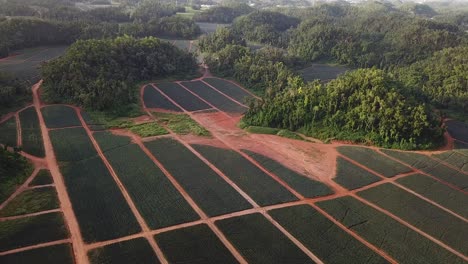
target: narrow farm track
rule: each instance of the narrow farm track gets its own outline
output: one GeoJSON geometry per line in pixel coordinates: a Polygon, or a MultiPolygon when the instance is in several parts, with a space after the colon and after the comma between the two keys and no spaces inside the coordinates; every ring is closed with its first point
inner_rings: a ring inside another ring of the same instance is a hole
{"type": "Polygon", "coordinates": [[[36,167],[32,173],[24,183],[16,189],[16,191],[6,200],[1,204],[0,205],[0,210],[1,210],[10,202],[15,198],[21,193],[28,188],[28,186],[32,181],[38,173],[40,169],[36,167]]]}
{"type": "Polygon", "coordinates": [[[69,198],[63,178],[59,169],[53,148],[45,122],[44,118],[40,110],[41,106],[41,103],[39,95],[39,89],[43,81],[41,81],[34,85],[32,89],[34,106],[38,115],[41,130],[44,144],[46,161],[56,187],[56,189],[64,217],[64,219],[67,224],[70,235],[75,261],[78,264],[88,264],[89,262],[84,247],[84,243],[81,234],[80,229],[69,198]]]}
{"type": "Polygon", "coordinates": [[[45,185],[29,186],[28,185],[27,190],[36,189],[47,188],[51,187],[55,187],[55,184],[45,184],[45,185]]]}
{"type": "Polygon", "coordinates": [[[17,146],[20,147],[22,146],[22,133],[21,124],[19,116],[19,112],[15,113],[16,124],[17,138],[17,146]]]}
{"type": "Polygon", "coordinates": [[[49,242],[43,243],[25,247],[15,249],[7,251],[1,252],[0,251],[0,256],[2,256],[17,253],[29,250],[46,247],[62,244],[69,243],[73,242],[72,241],[71,239],[62,239],[64,240],[60,240],[49,242]]]}
{"type": "Polygon", "coordinates": [[[248,108],[248,106],[244,104],[243,104],[230,96],[222,92],[213,86],[206,82],[202,79],[201,82],[203,82],[203,83],[219,93],[226,97],[232,101],[236,103],[241,106],[248,108]]]}
{"type": "Polygon", "coordinates": [[[29,217],[42,215],[52,213],[61,212],[61,209],[51,209],[53,210],[42,211],[34,213],[20,215],[7,217],[0,217],[0,222],[2,221],[6,221],[20,219],[29,217]]]}

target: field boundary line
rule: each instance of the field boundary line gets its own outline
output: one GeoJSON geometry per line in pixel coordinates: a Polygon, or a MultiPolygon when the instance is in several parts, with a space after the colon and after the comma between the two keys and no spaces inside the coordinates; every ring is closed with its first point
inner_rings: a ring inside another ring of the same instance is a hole
{"type": "Polygon", "coordinates": [[[261,98],[253,93],[236,82],[231,80],[221,78],[213,76],[211,77],[206,77],[202,79],[209,78],[213,78],[225,81],[230,83],[240,88],[251,95],[255,98],[257,99],[261,99],[261,98]]]}
{"type": "MultiPolygon", "coordinates": [[[[161,90],[160,89],[156,84],[152,83],[151,82],[151,86],[158,92],[172,103],[181,109],[183,112],[188,113],[190,112],[188,110],[184,108],[176,102],[170,97],[161,90]]],[[[145,104],[143,99],[143,95],[144,91],[145,88],[143,87],[140,92],[140,99],[143,103],[143,106],[146,111],[149,112],[147,109],[148,109],[145,104]]]]}
{"type": "Polygon", "coordinates": [[[17,139],[17,146],[20,147],[22,146],[22,133],[21,124],[19,116],[19,112],[18,112],[16,113],[15,114],[16,123],[17,139]]]}
{"type": "Polygon", "coordinates": [[[66,129],[80,128],[83,126],[79,125],[75,125],[77,126],[60,127],[54,128],[48,128],[49,131],[61,130],[66,129]]]}
{"type": "MultiPolygon", "coordinates": [[[[427,155],[430,159],[454,170],[468,177],[468,172],[466,172],[455,166],[447,162],[446,161],[436,157],[434,157],[431,155],[427,155]]],[[[467,156],[462,153],[454,151],[455,152],[466,157],[467,156]]],[[[467,158],[468,160],[468,157],[467,158]]]]}
{"type": "Polygon", "coordinates": [[[40,170],[40,168],[35,168],[31,174],[25,181],[25,182],[18,187],[15,191],[15,192],[10,195],[1,205],[0,203],[0,210],[1,210],[6,207],[6,205],[19,195],[22,192],[27,189],[28,186],[32,181],[38,173],[40,170]]]}
{"type": "Polygon", "coordinates": [[[29,250],[41,248],[51,246],[68,243],[72,244],[71,243],[71,239],[64,239],[55,241],[50,242],[42,243],[24,247],[19,248],[11,250],[0,252],[0,256],[2,256],[17,253],[29,250]]]}
{"type": "Polygon", "coordinates": [[[249,107],[238,101],[230,96],[219,90],[217,88],[206,82],[202,79],[200,81],[212,89],[224,96],[235,103],[236,103],[241,106],[246,107],[248,109],[249,107]]]}
{"type": "Polygon", "coordinates": [[[25,218],[37,216],[47,214],[60,212],[63,211],[59,208],[55,209],[54,209],[43,211],[32,213],[25,214],[19,215],[14,216],[0,217],[0,222],[5,221],[15,220],[25,218]]]}
{"type": "Polygon", "coordinates": [[[53,183],[51,184],[38,185],[34,186],[29,186],[25,189],[29,190],[38,189],[51,187],[55,187],[55,184],[53,183]]]}

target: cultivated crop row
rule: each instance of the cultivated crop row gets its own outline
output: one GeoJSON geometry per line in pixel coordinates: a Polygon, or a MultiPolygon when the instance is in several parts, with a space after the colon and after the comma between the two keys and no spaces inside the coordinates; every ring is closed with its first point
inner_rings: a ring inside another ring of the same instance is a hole
{"type": "Polygon", "coordinates": [[[336,177],[332,179],[340,185],[350,190],[351,190],[366,186],[377,181],[381,180],[381,178],[366,170],[339,156],[337,159],[336,177]]]}
{"type": "Polygon", "coordinates": [[[210,106],[189,92],[179,85],[175,83],[160,83],[156,85],[162,92],[168,96],[187,111],[195,111],[207,109],[212,108],[210,106]]]}
{"type": "Polygon", "coordinates": [[[213,86],[218,90],[227,95],[231,97],[237,101],[241,103],[247,103],[250,98],[253,96],[238,86],[228,81],[222,79],[216,78],[204,78],[203,81],[213,86]]]}
{"type": "Polygon", "coordinates": [[[9,146],[17,146],[17,136],[16,121],[16,117],[12,117],[0,124],[0,144],[1,144],[9,146]]]}
{"type": "Polygon", "coordinates": [[[144,103],[147,108],[156,108],[173,111],[178,112],[183,111],[164,96],[158,91],[154,89],[152,85],[147,85],[144,89],[143,99],[144,103]]]}
{"type": "Polygon", "coordinates": [[[67,106],[63,105],[50,105],[52,106],[47,106],[41,109],[42,114],[45,120],[46,126],[49,128],[59,128],[75,126],[80,126],[81,124],[75,111],[72,107],[67,106]]]}
{"type": "Polygon", "coordinates": [[[34,155],[40,157],[44,157],[45,154],[43,141],[42,138],[42,133],[39,124],[39,120],[36,111],[34,107],[29,107],[19,113],[19,117],[21,126],[22,144],[22,149],[29,154],[34,155]]]}

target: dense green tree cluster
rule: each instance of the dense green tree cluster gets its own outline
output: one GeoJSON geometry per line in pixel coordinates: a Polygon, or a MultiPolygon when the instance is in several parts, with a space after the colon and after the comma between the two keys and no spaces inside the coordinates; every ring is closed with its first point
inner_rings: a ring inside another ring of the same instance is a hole
{"type": "Polygon", "coordinates": [[[232,23],[234,19],[240,16],[245,15],[250,13],[255,10],[244,3],[232,3],[230,4],[218,6],[208,9],[196,14],[194,17],[194,20],[199,22],[222,23],[232,23]]]}
{"type": "Polygon", "coordinates": [[[44,81],[43,85],[44,93],[47,99],[54,102],[64,102],[71,103],[97,110],[114,109],[136,102],[134,86],[136,82],[178,74],[190,73],[196,69],[196,62],[194,57],[166,42],[150,37],[139,39],[126,36],[114,39],[78,41],[71,46],[65,55],[44,65],[42,71],[44,81]]]}
{"type": "Polygon", "coordinates": [[[28,93],[27,86],[22,82],[5,73],[0,72],[0,108],[5,107],[12,107],[15,103],[17,98],[25,95],[28,93]]]}
{"type": "Polygon", "coordinates": [[[141,3],[140,3],[138,7],[133,11],[132,16],[133,19],[139,22],[147,22],[154,19],[171,16],[175,15],[179,11],[184,11],[186,10],[181,10],[176,6],[170,3],[154,0],[147,0],[141,3]]]}
{"type": "Polygon", "coordinates": [[[229,28],[222,27],[217,29],[214,33],[201,37],[198,45],[201,52],[214,53],[218,52],[228,45],[236,45],[245,46],[246,44],[244,39],[237,34],[236,34],[229,28]]]}
{"type": "Polygon", "coordinates": [[[153,19],[145,23],[134,22],[122,25],[120,29],[121,33],[137,37],[154,36],[176,38],[192,39],[196,37],[201,34],[201,29],[193,20],[185,18],[181,16],[172,16],[170,17],[165,17],[158,19],[153,19]]]}

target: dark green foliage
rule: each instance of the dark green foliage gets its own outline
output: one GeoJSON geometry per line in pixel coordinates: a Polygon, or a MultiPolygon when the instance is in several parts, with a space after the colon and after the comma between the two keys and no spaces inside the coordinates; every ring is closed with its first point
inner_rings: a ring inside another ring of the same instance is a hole
{"type": "Polygon", "coordinates": [[[51,175],[49,170],[43,169],[41,169],[30,184],[30,186],[36,186],[43,185],[52,184],[54,183],[51,175]]]}
{"type": "Polygon", "coordinates": [[[262,215],[257,213],[223,220],[214,222],[219,228],[249,263],[314,263],[282,233],[262,215]]]}
{"type": "MultiPolygon", "coordinates": [[[[0,72],[0,111],[7,108],[17,105],[19,100],[29,94],[29,92],[25,83],[21,82],[17,79],[16,79],[4,72],[0,72]]],[[[0,57],[2,57],[1,54],[1,49],[0,52],[0,57]]]]}
{"type": "Polygon", "coordinates": [[[128,127],[131,132],[140,136],[141,137],[147,137],[163,135],[169,134],[169,132],[164,128],[157,123],[155,122],[148,122],[150,123],[135,124],[131,125],[128,127]]]}
{"type": "Polygon", "coordinates": [[[0,251],[5,251],[17,248],[29,246],[41,243],[50,242],[67,238],[69,236],[68,231],[61,213],[51,213],[13,220],[3,221],[0,222],[0,251]]]}
{"type": "Polygon", "coordinates": [[[334,218],[372,244],[383,250],[398,262],[405,264],[450,263],[464,263],[463,259],[459,258],[423,236],[403,225],[386,215],[366,205],[351,197],[344,197],[328,201],[320,202],[317,205],[327,212],[334,218]]]}
{"type": "Polygon", "coordinates": [[[211,108],[210,106],[186,90],[178,84],[174,83],[160,83],[156,85],[159,89],[187,111],[196,111],[211,108]]]}
{"type": "Polygon", "coordinates": [[[129,137],[123,136],[119,136],[115,135],[108,131],[103,131],[101,132],[97,132],[93,133],[93,137],[95,138],[99,145],[102,151],[102,152],[107,153],[106,152],[126,146],[130,144],[131,144],[131,138],[129,137]]]}
{"type": "Polygon", "coordinates": [[[466,222],[421,199],[389,183],[387,183],[370,189],[356,193],[361,197],[390,212],[437,239],[466,256],[468,252],[468,243],[465,238],[468,237],[468,226],[466,222]]]}
{"type": "Polygon", "coordinates": [[[13,216],[33,213],[55,209],[59,208],[59,202],[56,191],[54,187],[49,187],[45,188],[35,189],[26,190],[24,191],[8,203],[0,212],[0,216],[4,217],[7,216],[13,216]]]}
{"type": "Polygon", "coordinates": [[[207,52],[212,53],[217,52],[229,45],[234,45],[245,46],[246,44],[245,40],[242,39],[239,35],[234,33],[230,28],[222,27],[218,27],[216,31],[211,34],[201,37],[198,44],[199,48],[201,52],[207,52]]]}
{"type": "Polygon", "coordinates": [[[111,264],[146,263],[150,263],[159,264],[160,262],[152,248],[148,242],[145,238],[139,238],[131,240],[117,243],[105,246],[100,248],[94,249],[88,252],[88,256],[91,264],[111,264]]]}
{"type": "Polygon", "coordinates": [[[244,3],[233,3],[228,5],[216,6],[211,8],[195,14],[194,20],[199,22],[222,23],[231,23],[236,18],[242,15],[248,14],[254,10],[254,9],[244,3]]]}
{"type": "Polygon", "coordinates": [[[203,145],[194,145],[192,146],[214,165],[218,168],[244,191],[257,203],[262,206],[293,201],[297,200],[297,198],[281,185],[241,155],[232,150],[203,145]]]}
{"type": "Polygon", "coordinates": [[[466,144],[468,144],[468,124],[454,120],[450,120],[446,122],[447,128],[447,129],[450,134],[454,139],[459,140],[465,143],[466,144]]]}
{"type": "Polygon", "coordinates": [[[391,177],[395,176],[399,174],[407,173],[412,171],[412,169],[400,163],[386,157],[382,155],[371,149],[362,147],[343,146],[337,148],[338,152],[359,163],[386,177],[391,177]]]}
{"type": "Polygon", "coordinates": [[[38,116],[34,107],[30,107],[19,113],[19,117],[21,126],[22,144],[22,149],[26,152],[35,156],[42,157],[46,156],[45,155],[44,145],[43,142],[41,128],[40,128],[38,116]]]}
{"type": "Polygon", "coordinates": [[[17,153],[11,153],[7,151],[0,147],[0,204],[4,202],[9,196],[15,192],[16,188],[23,184],[26,179],[30,176],[33,170],[33,166],[29,163],[28,163],[27,159],[21,156],[17,153]]]}
{"type": "Polygon", "coordinates": [[[275,220],[303,244],[320,259],[326,263],[387,263],[387,261],[347,233],[316,210],[307,205],[296,206],[273,210],[268,212],[275,220]]]}
{"type": "Polygon", "coordinates": [[[144,103],[147,108],[157,108],[161,109],[174,111],[178,112],[182,112],[182,110],[171,102],[158,91],[154,89],[151,85],[147,85],[144,89],[143,99],[144,103]]]}
{"type": "Polygon", "coordinates": [[[69,128],[49,131],[49,133],[54,149],[55,154],[58,161],[78,161],[86,159],[97,155],[96,151],[85,130],[80,127],[75,128],[69,128]]]}
{"type": "Polygon", "coordinates": [[[178,10],[176,6],[170,3],[166,3],[162,1],[157,0],[157,1],[144,0],[137,7],[132,14],[132,18],[138,21],[147,22],[151,20],[164,17],[168,17],[176,14],[178,10]]]}
{"type": "Polygon", "coordinates": [[[402,178],[397,180],[397,182],[421,195],[466,218],[468,218],[468,207],[465,205],[468,204],[468,196],[456,190],[455,190],[440,182],[423,175],[418,174],[402,178]]]}
{"type": "Polygon", "coordinates": [[[0,144],[13,147],[17,146],[17,129],[16,118],[12,117],[0,124],[0,144]]]}
{"type": "Polygon", "coordinates": [[[235,84],[226,80],[221,79],[217,78],[204,78],[203,81],[213,86],[220,91],[236,100],[237,101],[241,103],[247,103],[250,97],[252,99],[252,95],[241,88],[235,84]]]}
{"type": "Polygon", "coordinates": [[[355,165],[343,158],[339,157],[337,159],[337,163],[336,176],[332,179],[340,185],[350,190],[356,189],[370,184],[376,182],[380,180],[380,178],[372,173],[365,170],[355,165]]]}
{"type": "Polygon", "coordinates": [[[164,17],[160,19],[153,19],[146,23],[135,22],[128,24],[123,24],[120,29],[120,33],[128,35],[135,37],[144,37],[148,36],[176,38],[193,39],[201,34],[201,29],[193,20],[185,18],[181,16],[172,16],[170,17],[164,17]]]}
{"type": "Polygon", "coordinates": [[[207,165],[188,149],[173,139],[160,139],[144,143],[151,152],[171,174],[179,183],[207,215],[212,216],[227,214],[228,213],[253,208],[245,199],[207,165]]]}
{"type": "Polygon", "coordinates": [[[232,255],[219,239],[210,229],[208,226],[203,224],[159,234],[155,236],[156,241],[170,263],[204,263],[208,264],[229,263],[238,263],[232,255]]]}
{"type": "Polygon", "coordinates": [[[56,263],[65,264],[73,264],[74,262],[73,253],[71,244],[66,243],[52,246],[39,248],[30,250],[24,251],[17,253],[0,256],[0,262],[3,264],[25,264],[29,263],[44,264],[56,263]]]}
{"type": "Polygon", "coordinates": [[[61,128],[75,126],[81,126],[81,122],[78,118],[76,111],[72,107],[61,105],[54,105],[50,106],[47,106],[41,109],[42,114],[44,118],[47,128],[61,128]]]}
{"type": "Polygon", "coordinates": [[[302,195],[307,198],[311,198],[319,196],[323,196],[333,194],[333,191],[326,185],[318,181],[312,179],[304,175],[298,173],[284,166],[280,163],[274,160],[260,154],[247,150],[242,150],[242,152],[246,153],[255,160],[266,169],[273,173],[283,180],[302,195]]]}

